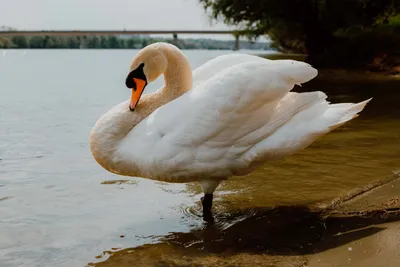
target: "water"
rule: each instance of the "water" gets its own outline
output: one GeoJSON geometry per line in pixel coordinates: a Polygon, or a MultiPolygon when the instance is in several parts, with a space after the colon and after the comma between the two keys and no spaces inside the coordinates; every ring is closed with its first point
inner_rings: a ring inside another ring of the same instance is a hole
{"type": "MultiPolygon", "coordinates": [[[[106,257],[95,259],[104,251],[121,249],[156,243],[163,239],[186,245],[177,252],[171,250],[166,241],[143,252],[141,260],[149,258],[155,253],[184,255],[186,247],[198,246],[207,240],[207,235],[199,231],[205,227],[199,209],[200,192],[198,185],[166,184],[137,178],[129,183],[114,183],[105,181],[125,179],[104,171],[93,159],[88,148],[88,135],[96,120],[111,107],[129,97],[129,92],[124,85],[124,79],[135,51],[90,51],[86,50],[64,51],[3,50],[0,54],[0,266],[82,266],[90,262],[103,261],[106,257]]],[[[235,226],[242,239],[246,239],[246,229],[252,228],[260,233],[265,229],[251,219],[260,210],[274,206],[304,205],[330,200],[349,191],[390,175],[400,167],[400,147],[398,143],[400,135],[400,111],[397,107],[400,99],[400,79],[338,70],[321,72],[319,78],[302,87],[301,91],[322,90],[328,94],[331,101],[359,101],[374,97],[360,117],[321,139],[306,150],[285,160],[267,164],[250,175],[224,183],[216,192],[214,210],[219,232],[235,226]]],[[[191,63],[195,67],[220,54],[231,53],[230,51],[186,51],[191,63]]],[[[154,91],[163,82],[159,80],[148,89],[154,91]]],[[[111,257],[107,263],[111,266],[116,263],[111,257]]]]}

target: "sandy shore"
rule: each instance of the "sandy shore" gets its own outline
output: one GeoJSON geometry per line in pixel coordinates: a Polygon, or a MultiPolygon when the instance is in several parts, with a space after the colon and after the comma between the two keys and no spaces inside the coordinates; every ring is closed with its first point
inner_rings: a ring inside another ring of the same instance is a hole
{"type": "Polygon", "coordinates": [[[188,233],[172,233],[156,244],[150,244],[135,248],[106,252],[98,257],[101,262],[88,264],[92,266],[160,266],[195,266],[199,267],[208,266],[272,266],[297,267],[304,266],[338,267],[342,266],[369,267],[395,267],[400,266],[400,179],[373,186],[363,192],[356,193],[340,203],[335,202],[334,208],[328,207],[318,210],[305,207],[277,207],[269,209],[261,209],[245,211],[241,211],[243,219],[239,215],[231,214],[232,218],[237,217],[237,222],[229,226],[216,224],[206,226],[188,233]]]}

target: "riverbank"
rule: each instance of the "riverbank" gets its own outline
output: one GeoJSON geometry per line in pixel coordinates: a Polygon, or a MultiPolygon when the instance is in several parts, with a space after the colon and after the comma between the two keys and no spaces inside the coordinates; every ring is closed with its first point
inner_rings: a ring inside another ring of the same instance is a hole
{"type": "MultiPolygon", "coordinates": [[[[383,56],[378,56],[363,68],[353,69],[349,69],[347,70],[353,70],[355,74],[359,73],[360,79],[367,79],[383,77],[400,77],[400,54],[394,54],[390,55],[386,54],[381,55],[383,56]]],[[[287,53],[277,53],[275,54],[260,54],[259,56],[274,60],[279,59],[293,59],[303,61],[307,61],[307,55],[303,54],[287,53]]],[[[326,71],[334,71],[339,69],[343,72],[347,68],[334,68],[330,69],[325,67],[326,68],[317,68],[319,69],[323,69],[326,71]]]]}
{"type": "Polygon", "coordinates": [[[399,53],[389,54],[382,54],[381,56],[377,56],[367,67],[368,70],[376,72],[385,72],[392,75],[399,75],[400,73],[400,51],[399,53]]]}
{"type": "Polygon", "coordinates": [[[385,179],[380,185],[376,184],[363,191],[354,191],[352,195],[346,195],[333,201],[334,205],[323,208],[291,207],[278,207],[262,210],[252,210],[254,214],[224,229],[217,226],[206,226],[205,228],[187,233],[173,233],[164,238],[158,244],[148,244],[135,248],[106,251],[97,257],[100,262],[96,263],[90,263],[89,266],[106,267],[122,266],[126,267],[141,266],[197,266],[201,267],[214,266],[226,267],[231,266],[252,266],[333,267],[345,266],[360,267],[391,267],[400,266],[400,193],[400,178],[385,179]],[[107,257],[105,261],[100,260],[107,257]]]}

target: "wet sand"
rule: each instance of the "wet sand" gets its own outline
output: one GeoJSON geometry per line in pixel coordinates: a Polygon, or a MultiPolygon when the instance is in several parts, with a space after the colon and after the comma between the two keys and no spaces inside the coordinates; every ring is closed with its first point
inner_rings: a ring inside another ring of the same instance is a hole
{"type": "Polygon", "coordinates": [[[357,230],[353,230],[346,224],[341,225],[337,224],[338,229],[338,233],[327,238],[323,243],[340,242],[345,240],[352,235],[357,236],[362,236],[362,232],[367,233],[372,233],[356,239],[328,250],[319,251],[315,254],[308,257],[308,266],[323,266],[321,267],[340,266],[370,267],[386,266],[390,267],[400,266],[400,178],[367,191],[343,203],[337,208],[330,212],[331,218],[350,218],[356,216],[360,217],[357,222],[357,230]]]}
{"type": "Polygon", "coordinates": [[[400,178],[395,179],[395,174],[392,181],[384,180],[380,186],[375,185],[371,186],[363,192],[355,192],[332,201],[332,205],[321,209],[302,206],[281,206],[268,209],[250,209],[237,214],[230,214],[230,220],[237,220],[234,224],[227,227],[220,223],[221,218],[215,217],[215,223],[205,224],[203,228],[186,233],[172,233],[165,237],[158,244],[148,244],[134,248],[119,250],[118,249],[107,251],[97,257],[100,262],[87,264],[91,266],[104,267],[127,266],[199,266],[222,266],[226,267],[241,266],[291,266],[295,267],[312,266],[334,267],[339,266],[391,267],[400,266],[400,178]]]}

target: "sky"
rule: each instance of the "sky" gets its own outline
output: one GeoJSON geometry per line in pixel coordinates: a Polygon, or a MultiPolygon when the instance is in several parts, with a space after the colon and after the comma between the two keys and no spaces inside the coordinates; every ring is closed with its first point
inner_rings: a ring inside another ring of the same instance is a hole
{"type": "Polygon", "coordinates": [[[85,29],[96,30],[114,30],[118,29],[137,30],[171,30],[175,29],[194,30],[224,30],[230,28],[222,23],[211,21],[198,0],[0,0],[0,26],[8,26],[16,28],[19,30],[81,30],[85,29]]]}

